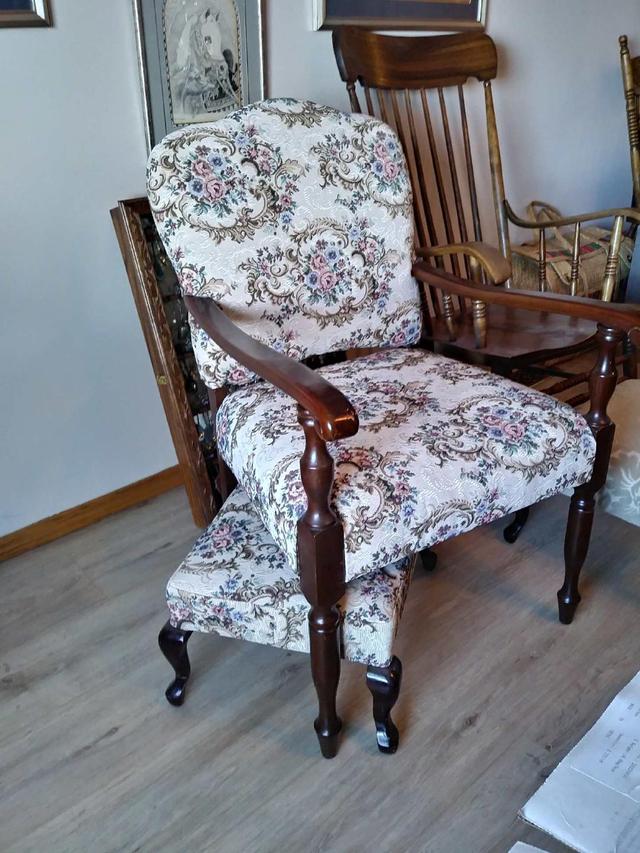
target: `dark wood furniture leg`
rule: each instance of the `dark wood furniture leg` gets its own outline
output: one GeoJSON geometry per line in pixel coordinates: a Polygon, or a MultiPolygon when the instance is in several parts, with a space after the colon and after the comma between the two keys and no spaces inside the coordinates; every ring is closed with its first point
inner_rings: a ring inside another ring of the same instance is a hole
{"type": "Polygon", "coordinates": [[[571,502],[565,540],[564,554],[565,560],[565,577],[563,585],[558,592],[559,616],[561,624],[571,624],[580,600],[578,585],[580,572],[587,556],[595,508],[595,496],[606,480],[614,434],[615,426],[607,414],[607,406],[617,383],[616,351],[624,336],[622,332],[610,327],[598,325],[597,339],[598,345],[598,359],[589,379],[589,387],[591,404],[586,419],[596,439],[596,453],[592,475],[589,481],[575,489],[571,502]]]}
{"type": "Polygon", "coordinates": [[[186,689],[186,683],[190,675],[191,669],[187,649],[187,644],[192,632],[173,627],[168,620],[159,633],[158,640],[160,649],[175,671],[175,678],[168,687],[165,693],[168,702],[175,706],[183,705],[186,689]]]}
{"type": "Polygon", "coordinates": [[[422,562],[423,568],[427,571],[431,571],[435,570],[437,563],[437,553],[430,549],[431,548],[427,548],[420,551],[420,555],[422,562]]]}
{"type": "Polygon", "coordinates": [[[623,373],[626,378],[631,379],[638,379],[637,360],[637,351],[628,334],[626,335],[623,344],[623,353],[625,357],[623,364],[623,373]]]}
{"type": "Polygon", "coordinates": [[[505,541],[511,544],[515,543],[527,522],[530,511],[528,506],[517,511],[514,515],[513,519],[509,525],[504,529],[503,534],[505,541]]]}
{"type": "Polygon", "coordinates": [[[379,751],[391,754],[397,750],[399,739],[398,729],[391,718],[391,711],[397,700],[401,684],[402,668],[400,660],[395,655],[387,667],[379,667],[371,666],[367,668],[366,680],[367,686],[373,696],[373,714],[376,727],[376,737],[379,751]]]}
{"type": "Polygon", "coordinates": [[[336,697],[340,674],[339,634],[340,616],[337,606],[345,591],[344,542],[342,525],[333,513],[329,504],[334,472],[334,463],[325,443],[318,435],[315,418],[299,405],[298,419],[305,433],[306,445],[300,463],[302,481],[308,500],[307,510],[298,522],[298,563],[302,591],[310,604],[309,625],[312,675],[318,698],[319,712],[314,724],[322,755],[326,758],[332,758],[337,754],[338,738],[342,725],[336,709],[336,697]]]}
{"type": "Polygon", "coordinates": [[[311,609],[309,616],[310,644],[312,676],[317,694],[319,710],[314,726],[324,758],[332,758],[336,756],[338,745],[338,736],[343,724],[336,711],[336,698],[340,675],[340,660],[338,640],[338,629],[340,622],[340,615],[336,606],[328,608],[324,607],[315,607],[311,609]]]}
{"type": "Polygon", "coordinates": [[[570,624],[581,599],[578,589],[578,584],[580,572],[586,558],[589,545],[595,506],[595,500],[594,493],[584,487],[575,491],[571,501],[564,545],[565,573],[565,579],[563,585],[557,594],[559,611],[559,619],[562,624],[570,624]]]}

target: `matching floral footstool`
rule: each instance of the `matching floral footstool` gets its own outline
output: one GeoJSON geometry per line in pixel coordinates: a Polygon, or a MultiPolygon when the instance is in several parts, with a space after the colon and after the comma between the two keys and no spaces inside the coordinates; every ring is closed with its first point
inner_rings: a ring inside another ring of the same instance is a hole
{"type": "MultiPolygon", "coordinates": [[[[159,634],[160,649],[174,668],[175,678],[166,691],[167,700],[174,705],[182,705],[190,670],[186,644],[193,631],[217,634],[302,652],[309,652],[309,634],[307,624],[309,605],[300,589],[298,574],[266,530],[254,506],[244,491],[238,487],[229,497],[216,517],[168,582],[167,596],[170,618],[159,634]]],[[[398,744],[398,732],[389,714],[398,697],[402,670],[400,660],[392,654],[392,647],[399,623],[416,557],[409,557],[349,582],[339,608],[341,612],[341,657],[367,666],[366,683],[373,696],[373,710],[379,750],[394,753],[398,744]]]]}

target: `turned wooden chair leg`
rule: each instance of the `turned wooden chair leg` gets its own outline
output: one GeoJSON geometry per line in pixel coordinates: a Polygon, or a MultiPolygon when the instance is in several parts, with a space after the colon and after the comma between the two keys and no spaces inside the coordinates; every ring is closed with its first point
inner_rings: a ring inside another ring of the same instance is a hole
{"type": "Polygon", "coordinates": [[[315,607],[311,609],[309,616],[310,646],[312,675],[319,703],[319,712],[314,724],[322,755],[326,758],[332,758],[337,754],[338,738],[342,723],[336,711],[336,698],[340,675],[340,662],[338,630],[341,618],[337,606],[332,607],[315,607]]]}
{"type": "Polygon", "coordinates": [[[400,660],[394,656],[387,667],[379,667],[371,666],[367,668],[366,680],[367,686],[373,696],[373,714],[376,727],[376,737],[379,750],[384,753],[394,753],[397,749],[399,741],[399,735],[398,730],[391,718],[391,711],[397,700],[401,684],[402,668],[400,660]]]}
{"type": "Polygon", "coordinates": [[[570,624],[580,601],[578,586],[580,572],[585,561],[589,545],[595,506],[595,493],[586,494],[578,492],[572,496],[564,544],[565,576],[562,588],[558,591],[559,619],[562,624],[570,624]]]}
{"type": "Polygon", "coordinates": [[[625,361],[623,363],[623,373],[626,378],[631,379],[638,379],[637,360],[637,353],[635,345],[632,342],[628,334],[626,335],[623,342],[623,353],[625,357],[625,361]]]}
{"type": "Polygon", "coordinates": [[[420,551],[420,555],[422,562],[423,568],[428,571],[432,571],[435,570],[437,563],[437,554],[431,548],[426,548],[420,551]]]}
{"type": "Polygon", "coordinates": [[[187,650],[187,643],[192,632],[173,627],[168,620],[159,633],[158,640],[160,649],[175,671],[175,678],[164,693],[169,703],[175,706],[183,705],[186,689],[186,683],[190,675],[191,670],[187,650]]]}
{"type": "Polygon", "coordinates": [[[504,529],[503,534],[505,541],[511,544],[515,543],[527,522],[530,510],[528,506],[517,511],[514,515],[513,519],[509,525],[504,529]]]}

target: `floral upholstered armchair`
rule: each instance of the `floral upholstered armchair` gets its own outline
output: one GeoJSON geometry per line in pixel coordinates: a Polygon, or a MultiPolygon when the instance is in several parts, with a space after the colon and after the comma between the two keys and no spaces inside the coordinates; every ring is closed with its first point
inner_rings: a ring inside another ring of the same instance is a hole
{"type": "MultiPolygon", "coordinates": [[[[623,333],[638,323],[638,313],[624,306],[512,291],[465,282],[420,262],[412,267],[413,227],[410,185],[402,150],[393,131],[376,119],[291,100],[269,100],[248,107],[215,124],[194,126],[171,134],[153,150],[148,166],[148,192],[158,229],[177,272],[191,316],[193,344],[200,371],[216,402],[219,450],[248,507],[300,587],[309,608],[308,625],[312,672],[320,706],[315,728],[324,756],[335,755],[341,723],[335,708],[340,662],[341,599],[352,586],[432,545],[574,487],[566,544],[566,580],[559,594],[561,621],[570,622],[579,599],[576,581],[587,551],[594,494],[605,479],[612,429],[605,408],[615,384],[614,353],[623,333]],[[586,418],[559,401],[498,376],[420,348],[422,304],[417,278],[448,291],[491,302],[510,300],[522,307],[571,314],[602,322],[598,363],[592,378],[593,406],[586,418]],[[333,362],[314,370],[303,360],[334,353],[333,362]],[[342,361],[336,353],[365,348],[376,352],[342,361]]],[[[189,671],[180,651],[197,622],[174,606],[164,642],[178,675],[177,700],[189,671]]],[[[359,593],[373,625],[378,602],[365,582],[359,593]]],[[[378,658],[372,681],[391,685],[390,662],[378,658]]],[[[220,611],[211,606],[205,618],[215,623],[220,611]]],[[[272,582],[271,598],[283,587],[272,582]]]]}

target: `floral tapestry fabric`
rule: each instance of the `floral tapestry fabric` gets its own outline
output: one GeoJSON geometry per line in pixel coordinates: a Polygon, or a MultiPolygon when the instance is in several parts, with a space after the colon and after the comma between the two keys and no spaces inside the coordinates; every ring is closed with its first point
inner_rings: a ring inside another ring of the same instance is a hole
{"type": "MultiPolygon", "coordinates": [[[[595,440],[584,418],[565,403],[480,369],[419,349],[391,349],[323,368],[319,371],[348,397],[358,413],[361,428],[354,437],[327,445],[336,463],[332,505],[345,528],[346,579],[359,577],[417,551],[589,480],[595,454],[595,440]]],[[[225,399],[216,417],[220,452],[255,505],[273,537],[294,567],[296,563],[296,522],[307,506],[298,466],[304,446],[303,432],[297,423],[295,402],[265,382],[236,390],[225,399]]]]}
{"type": "MultiPolygon", "coordinates": [[[[251,105],[216,123],[193,126],[168,135],[152,152],[148,166],[148,193],[156,224],[185,294],[210,297],[249,335],[296,359],[349,348],[411,345],[419,338],[421,321],[418,289],[411,275],[413,224],[410,183],[402,149],[394,132],[378,120],[292,99],[276,99],[251,105]]],[[[242,384],[256,377],[223,352],[192,322],[193,345],[201,376],[210,387],[242,384]]]]}
{"type": "MultiPolygon", "coordinates": [[[[172,625],[188,630],[212,633],[309,653],[308,603],[300,590],[298,575],[266,530],[248,496],[238,487],[168,582],[167,599],[172,625]]],[[[388,665],[411,577],[413,560],[404,559],[350,583],[339,605],[342,617],[340,630],[342,655],[349,660],[376,666],[388,665]]]]}
{"type": "Polygon", "coordinates": [[[608,408],[608,414],[616,425],[613,448],[606,482],[599,496],[599,506],[607,512],[639,527],[640,524],[640,380],[629,380],[620,384],[616,389],[608,408]]]}

